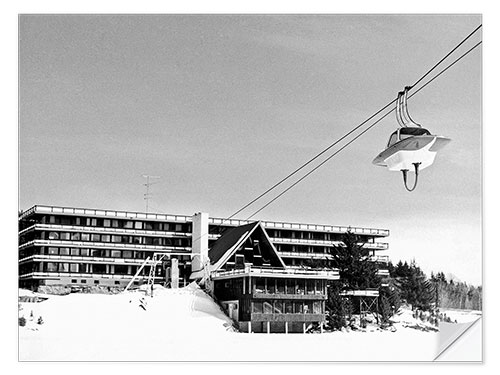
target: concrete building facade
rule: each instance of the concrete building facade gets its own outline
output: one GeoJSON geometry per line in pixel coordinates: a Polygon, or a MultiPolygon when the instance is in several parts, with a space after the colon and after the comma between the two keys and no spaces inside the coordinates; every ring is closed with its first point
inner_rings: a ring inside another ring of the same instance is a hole
{"type": "MultiPolygon", "coordinates": [[[[125,287],[132,279],[146,259],[156,253],[167,254],[167,262],[156,268],[154,280],[159,283],[168,281],[172,259],[178,264],[179,286],[190,283],[191,276],[211,262],[209,253],[223,233],[230,229],[254,223],[246,220],[214,218],[205,213],[197,213],[193,215],[177,215],[37,205],[19,214],[19,286],[32,289],[45,285],[96,285],[114,287],[125,287]]],[[[310,260],[330,259],[332,247],[340,243],[342,235],[349,231],[356,233],[371,252],[373,260],[380,265],[379,273],[382,277],[389,274],[384,267],[389,257],[379,254],[388,248],[388,244],[379,240],[389,236],[389,230],[369,228],[267,221],[260,221],[261,226],[280,259],[280,267],[290,273],[294,270],[313,271],[310,260]]],[[[146,282],[149,272],[145,267],[134,280],[134,286],[146,282]]],[[[256,263],[260,267],[267,267],[266,262],[256,263]]],[[[223,277],[218,269],[219,278],[223,277]]]]}

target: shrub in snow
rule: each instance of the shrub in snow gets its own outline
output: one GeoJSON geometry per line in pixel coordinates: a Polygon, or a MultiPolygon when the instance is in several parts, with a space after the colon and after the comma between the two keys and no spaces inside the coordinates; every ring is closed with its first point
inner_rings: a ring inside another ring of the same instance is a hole
{"type": "Polygon", "coordinates": [[[41,316],[38,318],[37,324],[42,325],[44,322],[41,316]]]}
{"type": "Polygon", "coordinates": [[[26,319],[23,317],[25,316],[19,318],[19,326],[25,326],[26,324],[26,319]]]}

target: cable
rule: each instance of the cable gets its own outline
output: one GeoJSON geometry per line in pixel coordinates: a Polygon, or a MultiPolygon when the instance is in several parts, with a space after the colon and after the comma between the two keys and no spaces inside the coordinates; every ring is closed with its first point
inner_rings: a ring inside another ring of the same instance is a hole
{"type": "Polygon", "coordinates": [[[482,24],[481,24],[475,29],[464,39],[444,57],[437,63],[426,73],[418,80],[411,87],[415,86],[420,82],[428,75],[442,62],[449,56],[464,43],[478,30],[482,27],[482,24]]]}
{"type": "MultiPolygon", "coordinates": [[[[234,213],[227,218],[223,220],[223,222],[229,220],[248,207],[283,183],[329,150],[361,127],[398,100],[394,99],[376,112],[371,116],[326,148],[279,181],[234,213]]],[[[409,89],[410,90],[419,83],[449,56],[472,36],[478,29],[482,27],[482,23],[456,46],[444,57],[415,82],[409,89]]]]}
{"type": "MultiPolygon", "coordinates": [[[[251,215],[245,220],[248,220],[267,207],[311,174],[318,169],[335,156],[352,143],[376,125],[382,120],[395,110],[391,108],[391,110],[387,112],[379,119],[367,128],[338,150],[305,175],[298,180],[277,196],[270,201],[265,205],[251,215]]],[[[480,41],[454,61],[412,94],[408,98],[412,97],[420,91],[455,64],[467,55],[473,50],[483,42],[480,41]]]]}

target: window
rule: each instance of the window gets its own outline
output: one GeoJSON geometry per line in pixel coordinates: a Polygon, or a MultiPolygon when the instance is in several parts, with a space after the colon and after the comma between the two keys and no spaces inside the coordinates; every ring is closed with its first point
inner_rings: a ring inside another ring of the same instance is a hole
{"type": "Polygon", "coordinates": [[[80,235],[81,234],[77,232],[73,232],[72,234],[71,232],[71,240],[74,241],[79,241],[81,237],[80,235]]]}
{"type": "Polygon", "coordinates": [[[142,227],[143,223],[139,221],[136,221],[134,224],[134,228],[137,229],[142,229],[142,227]]]}
{"type": "Polygon", "coordinates": [[[48,247],[48,255],[58,255],[58,248],[54,247],[48,247]]]}
{"type": "Polygon", "coordinates": [[[277,300],[279,301],[274,301],[273,312],[277,314],[283,314],[285,310],[284,309],[284,303],[285,302],[277,300]]]}
{"type": "Polygon", "coordinates": [[[253,312],[256,313],[262,313],[263,311],[263,303],[261,302],[253,302],[253,312]]]}
{"type": "Polygon", "coordinates": [[[304,294],[305,283],[304,280],[297,280],[296,283],[296,294],[304,294]]]}
{"type": "Polygon", "coordinates": [[[69,272],[69,264],[67,263],[59,263],[59,267],[58,268],[59,272],[69,272]]]}
{"type": "Polygon", "coordinates": [[[91,221],[90,225],[95,227],[96,225],[97,227],[97,219],[95,218],[93,218],[89,221],[91,221]]]}
{"type": "Polygon", "coordinates": [[[103,226],[106,227],[111,227],[111,220],[109,219],[104,219],[103,222],[103,226]]]}
{"type": "Polygon", "coordinates": [[[255,291],[257,293],[265,293],[265,279],[263,278],[256,278],[255,291]]]}
{"type": "Polygon", "coordinates": [[[101,255],[101,250],[95,249],[90,249],[90,255],[93,257],[100,257],[101,255]]]}
{"type": "Polygon", "coordinates": [[[90,250],[85,248],[86,249],[80,249],[80,256],[90,256],[90,250]]]}
{"type": "Polygon", "coordinates": [[[112,219],[112,227],[114,228],[118,228],[119,226],[119,220],[114,219],[113,221],[112,219]]]}
{"type": "Polygon", "coordinates": [[[86,233],[82,233],[81,236],[81,240],[84,241],[90,241],[90,234],[86,233]]]}
{"type": "Polygon", "coordinates": [[[298,301],[297,301],[295,302],[294,303],[294,310],[295,314],[300,314],[304,313],[303,307],[303,303],[298,301]]]}
{"type": "Polygon", "coordinates": [[[88,271],[87,272],[88,265],[84,263],[79,263],[79,272],[82,273],[87,273],[88,271]]]}
{"type": "Polygon", "coordinates": [[[69,267],[69,271],[73,273],[75,273],[79,272],[79,264],[75,263],[71,263],[69,267]]]}
{"type": "Polygon", "coordinates": [[[77,283],[77,280],[76,279],[72,279],[71,282],[72,283],[77,283]]]}
{"type": "Polygon", "coordinates": [[[177,232],[181,232],[183,231],[182,226],[182,224],[175,224],[175,231],[177,232]]]}
{"type": "Polygon", "coordinates": [[[128,266],[126,265],[115,265],[114,269],[114,273],[120,275],[126,275],[128,272],[128,266]]]}
{"type": "Polygon", "coordinates": [[[60,248],[59,251],[59,255],[69,255],[70,253],[70,252],[69,248],[65,247],[64,248],[60,248]]]}
{"type": "Polygon", "coordinates": [[[276,294],[275,281],[274,279],[273,279],[267,279],[267,287],[268,293],[274,294],[275,292],[276,294]]]}
{"type": "Polygon", "coordinates": [[[312,301],[308,301],[304,303],[304,313],[307,314],[312,314],[313,312],[313,303],[312,301]]]}
{"type": "Polygon", "coordinates": [[[313,313],[316,314],[321,314],[322,312],[322,302],[320,301],[314,301],[313,304],[313,313]]]}
{"type": "Polygon", "coordinates": [[[290,301],[286,301],[284,302],[285,306],[285,313],[288,314],[293,314],[293,303],[290,301]]]}
{"type": "Polygon", "coordinates": [[[273,308],[272,304],[268,302],[264,302],[263,305],[263,309],[265,314],[272,314],[273,312],[273,308]]]}
{"type": "Polygon", "coordinates": [[[284,294],[285,292],[285,280],[281,279],[278,279],[277,282],[277,289],[276,293],[280,294],[284,294]]]}
{"type": "Polygon", "coordinates": [[[45,263],[46,265],[45,267],[47,272],[57,272],[58,268],[58,267],[57,263],[56,263],[48,262],[50,263],[45,263]]]}
{"type": "Polygon", "coordinates": [[[59,233],[57,232],[49,232],[49,234],[48,239],[51,240],[58,240],[59,238],[59,233]]]}
{"type": "Polygon", "coordinates": [[[53,216],[49,216],[49,218],[48,222],[51,224],[55,224],[56,220],[55,222],[55,216],[51,215],[53,216]]]}
{"type": "Polygon", "coordinates": [[[94,284],[99,284],[100,283],[99,280],[94,280],[94,284]]]}
{"type": "Polygon", "coordinates": [[[134,225],[134,222],[132,221],[126,221],[125,220],[124,225],[123,227],[127,229],[133,229],[134,225]]]}
{"type": "Polygon", "coordinates": [[[111,250],[111,257],[116,258],[120,258],[121,256],[121,251],[119,250],[111,250]]]}
{"type": "Polygon", "coordinates": [[[81,281],[82,284],[86,284],[87,280],[83,279],[81,281]]]}
{"type": "Polygon", "coordinates": [[[122,252],[122,257],[125,258],[133,258],[133,252],[129,250],[125,250],[123,251],[122,252]]]}
{"type": "Polygon", "coordinates": [[[315,294],[315,281],[313,280],[307,280],[306,282],[307,294],[315,294]]]}
{"type": "Polygon", "coordinates": [[[120,285],[120,281],[114,281],[114,285],[120,285]]]}
{"type": "Polygon", "coordinates": [[[113,235],[111,238],[111,242],[116,243],[121,243],[122,241],[122,236],[118,235],[113,235]]]}
{"type": "Polygon", "coordinates": [[[144,244],[148,245],[152,245],[153,244],[153,240],[152,237],[144,237],[144,244]]]}
{"type": "Polygon", "coordinates": [[[93,271],[94,273],[105,274],[106,272],[106,266],[103,264],[93,264],[93,271]]]}
{"type": "Polygon", "coordinates": [[[144,225],[144,229],[149,230],[153,230],[153,223],[151,222],[145,222],[144,225]]]}
{"type": "Polygon", "coordinates": [[[91,234],[91,241],[95,242],[99,242],[100,240],[100,235],[98,234],[91,234]]]}
{"type": "Polygon", "coordinates": [[[63,233],[60,233],[60,239],[63,240],[70,240],[70,233],[65,232],[61,232],[63,233]]]}
{"type": "Polygon", "coordinates": [[[140,237],[132,237],[132,241],[134,241],[131,243],[137,244],[141,244],[142,240],[141,242],[142,238],[140,237]]]}
{"type": "Polygon", "coordinates": [[[106,234],[102,234],[104,235],[101,235],[101,241],[104,242],[110,242],[111,240],[111,236],[106,234]]]}

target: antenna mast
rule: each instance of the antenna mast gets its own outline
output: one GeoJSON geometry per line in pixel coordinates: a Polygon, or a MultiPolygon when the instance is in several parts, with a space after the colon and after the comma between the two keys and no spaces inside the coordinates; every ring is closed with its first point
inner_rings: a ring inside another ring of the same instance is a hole
{"type": "Polygon", "coordinates": [[[150,179],[157,179],[162,178],[159,176],[143,175],[141,176],[147,179],[147,182],[144,184],[142,185],[146,186],[146,192],[144,195],[144,199],[146,202],[146,213],[148,213],[149,207],[149,199],[150,201],[152,195],[150,192],[150,187],[151,185],[159,183],[160,182],[150,182],[150,179]]]}

